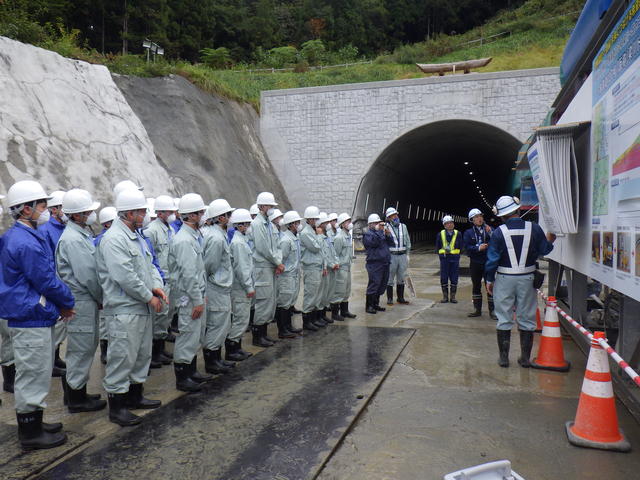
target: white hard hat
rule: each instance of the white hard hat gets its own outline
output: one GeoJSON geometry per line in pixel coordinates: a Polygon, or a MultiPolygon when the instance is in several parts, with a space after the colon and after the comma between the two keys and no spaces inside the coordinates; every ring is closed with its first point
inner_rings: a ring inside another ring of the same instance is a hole
{"type": "Polygon", "coordinates": [[[289,211],[284,214],[283,218],[284,224],[288,225],[297,221],[298,221],[302,220],[297,211],[289,211]]]}
{"type": "Polygon", "coordinates": [[[140,190],[134,189],[128,189],[130,190],[125,190],[119,193],[116,199],[115,206],[118,212],[142,209],[147,209],[148,207],[147,201],[144,195],[140,190]]]}
{"type": "Polygon", "coordinates": [[[114,194],[116,197],[123,191],[131,189],[140,190],[140,191],[144,190],[144,187],[140,186],[139,186],[130,180],[124,180],[115,185],[113,189],[114,194]]]}
{"type": "Polygon", "coordinates": [[[387,218],[392,215],[397,214],[398,214],[398,211],[393,207],[388,207],[385,214],[385,218],[387,218]]]}
{"type": "Polygon", "coordinates": [[[318,207],[313,206],[309,206],[305,209],[304,214],[304,218],[307,219],[318,219],[320,215],[320,211],[319,211],[318,207]]]}
{"type": "Polygon", "coordinates": [[[100,202],[93,202],[91,195],[88,191],[81,189],[73,189],[65,193],[62,203],[62,209],[63,213],[68,214],[78,213],[97,210],[100,206],[100,202]]]}
{"type": "Polygon", "coordinates": [[[48,201],[46,206],[51,207],[61,206],[63,202],[63,198],[66,192],[58,190],[51,193],[51,197],[48,201]]]}
{"type": "Polygon", "coordinates": [[[367,223],[369,224],[374,223],[378,223],[382,221],[379,216],[378,214],[374,213],[369,215],[367,223]]]}
{"type": "Polygon", "coordinates": [[[154,207],[156,211],[176,211],[176,204],[173,198],[167,195],[159,195],[155,200],[154,207]]]}
{"type": "Polygon", "coordinates": [[[450,222],[454,222],[454,220],[452,216],[450,215],[445,215],[442,219],[443,226],[446,223],[450,222]]]}
{"type": "Polygon", "coordinates": [[[107,206],[102,209],[99,213],[99,223],[102,224],[115,220],[117,217],[117,211],[115,207],[111,206],[107,206]]]}
{"type": "Polygon", "coordinates": [[[209,205],[210,212],[208,212],[211,216],[207,218],[215,218],[226,213],[230,213],[236,209],[231,207],[227,200],[223,199],[217,199],[212,201],[209,205]]]}
{"type": "Polygon", "coordinates": [[[199,194],[193,193],[188,193],[181,198],[179,202],[178,212],[181,214],[186,214],[208,209],[204,202],[202,198],[199,194]]]}
{"type": "Polygon", "coordinates": [[[498,200],[493,208],[493,213],[498,216],[504,216],[509,214],[519,209],[520,207],[520,201],[517,197],[507,196],[501,196],[498,200]]]}
{"type": "Polygon", "coordinates": [[[337,221],[338,225],[340,226],[346,221],[351,219],[351,216],[346,213],[342,213],[338,216],[337,221]]]}
{"type": "Polygon", "coordinates": [[[252,221],[251,215],[249,211],[245,209],[240,208],[233,211],[230,218],[230,223],[234,224],[243,223],[251,223],[252,221]]]}
{"type": "Polygon", "coordinates": [[[317,225],[320,225],[329,221],[327,214],[325,212],[321,212],[319,215],[317,223],[317,225]]]}
{"type": "Polygon", "coordinates": [[[38,200],[49,200],[51,197],[47,194],[43,188],[38,182],[30,180],[18,181],[10,187],[7,195],[9,207],[13,207],[38,200]]]}
{"type": "Polygon", "coordinates": [[[270,214],[268,218],[270,222],[272,222],[279,217],[283,216],[283,213],[278,209],[274,209],[272,213],[270,214]]]}
{"type": "Polygon", "coordinates": [[[329,221],[337,220],[338,216],[337,213],[330,213],[328,216],[329,221]]]}
{"type": "Polygon", "coordinates": [[[248,211],[249,211],[250,215],[258,215],[260,212],[257,204],[253,204],[248,211]]]}
{"type": "Polygon", "coordinates": [[[265,205],[274,206],[278,205],[275,201],[274,195],[272,193],[268,192],[261,192],[257,197],[256,201],[256,205],[265,205]]]}
{"type": "Polygon", "coordinates": [[[480,209],[474,208],[470,210],[468,214],[468,219],[471,221],[474,217],[479,215],[483,215],[483,214],[480,209]]]}

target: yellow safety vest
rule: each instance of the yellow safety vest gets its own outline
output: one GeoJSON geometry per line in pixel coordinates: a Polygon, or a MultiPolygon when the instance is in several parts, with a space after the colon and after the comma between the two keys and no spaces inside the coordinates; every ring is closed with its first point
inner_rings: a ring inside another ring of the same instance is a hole
{"type": "Polygon", "coordinates": [[[450,248],[455,246],[456,240],[459,232],[456,230],[454,230],[454,234],[449,244],[447,244],[446,239],[446,230],[443,229],[441,232],[441,238],[442,248],[437,252],[440,254],[447,254],[460,255],[460,249],[451,249],[448,253],[445,248],[445,247],[449,246],[450,248]]]}

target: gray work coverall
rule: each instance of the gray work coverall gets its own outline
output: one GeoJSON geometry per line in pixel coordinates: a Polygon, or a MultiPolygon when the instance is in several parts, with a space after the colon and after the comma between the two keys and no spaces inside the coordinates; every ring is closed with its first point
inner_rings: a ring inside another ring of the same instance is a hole
{"type": "Polygon", "coordinates": [[[324,239],[317,234],[314,228],[307,223],[299,236],[301,249],[301,260],[304,280],[303,303],[303,313],[307,314],[316,310],[321,300],[322,291],[321,290],[322,272],[325,267],[325,264],[322,252],[324,239]]]}
{"type": "Polygon", "coordinates": [[[256,292],[254,325],[259,326],[267,324],[273,320],[276,306],[275,271],[276,267],[282,263],[282,256],[277,243],[277,237],[273,235],[274,225],[260,212],[251,224],[254,247],[253,251],[255,288],[256,292]]]}
{"type": "Polygon", "coordinates": [[[253,300],[246,295],[255,292],[253,276],[253,257],[251,249],[249,245],[247,236],[236,229],[236,231],[230,245],[231,258],[233,271],[233,282],[231,291],[232,309],[232,320],[231,327],[226,338],[235,342],[239,341],[247,328],[250,320],[250,312],[253,300]]]}

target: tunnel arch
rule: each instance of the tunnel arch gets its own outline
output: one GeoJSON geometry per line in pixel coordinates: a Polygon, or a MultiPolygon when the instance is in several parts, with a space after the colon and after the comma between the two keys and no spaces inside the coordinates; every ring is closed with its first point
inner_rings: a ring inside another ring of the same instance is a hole
{"type": "Polygon", "coordinates": [[[490,207],[484,203],[482,195],[490,205],[502,194],[509,193],[514,164],[522,141],[509,132],[507,127],[492,125],[477,119],[453,118],[433,121],[411,129],[400,135],[380,152],[362,178],[355,197],[354,217],[361,225],[370,213],[382,214],[385,207],[398,205],[401,218],[417,232],[439,229],[439,219],[442,213],[446,213],[465,217],[470,208],[478,208],[490,214],[490,207]]]}

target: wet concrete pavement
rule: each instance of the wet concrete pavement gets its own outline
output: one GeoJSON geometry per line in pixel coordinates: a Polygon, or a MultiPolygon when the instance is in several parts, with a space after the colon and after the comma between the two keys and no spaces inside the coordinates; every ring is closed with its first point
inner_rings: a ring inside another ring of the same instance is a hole
{"type": "MultiPolygon", "coordinates": [[[[2,393],[3,407],[0,411],[0,439],[17,455],[0,454],[0,478],[128,478],[305,479],[437,479],[457,469],[502,458],[511,459],[514,469],[527,479],[638,478],[640,455],[584,450],[567,444],[563,423],[574,418],[586,360],[573,343],[565,338],[565,353],[573,366],[568,374],[522,369],[515,363],[519,350],[517,334],[513,334],[510,369],[498,368],[494,323],[486,314],[477,320],[465,317],[470,305],[470,278],[461,277],[458,305],[436,303],[440,297],[437,256],[413,253],[410,270],[418,293],[409,306],[395,305],[375,316],[363,313],[363,295],[366,279],[361,256],[354,267],[354,292],[350,306],[359,317],[298,340],[282,341],[269,350],[252,349],[257,355],[240,365],[232,375],[216,378],[202,394],[187,396],[175,391],[172,367],[153,370],[146,387],[147,396],[164,400],[160,410],[144,412],[144,424],[125,430],[107,421],[107,411],[69,415],[61,404],[59,381],[55,378],[45,420],[64,422],[73,445],[43,453],[18,455],[11,395],[2,393]]],[[[640,428],[623,407],[619,405],[620,422],[634,448],[640,448],[640,428]]],[[[99,391],[103,367],[96,363],[89,391],[99,391]]]]}

